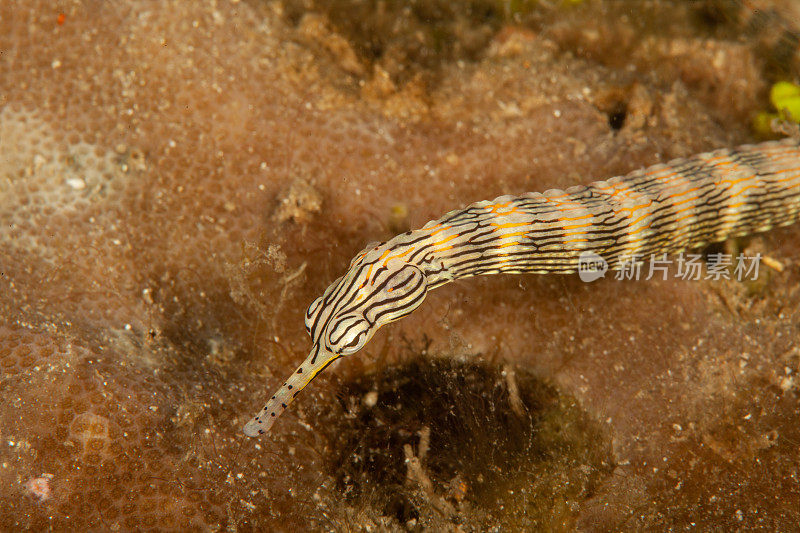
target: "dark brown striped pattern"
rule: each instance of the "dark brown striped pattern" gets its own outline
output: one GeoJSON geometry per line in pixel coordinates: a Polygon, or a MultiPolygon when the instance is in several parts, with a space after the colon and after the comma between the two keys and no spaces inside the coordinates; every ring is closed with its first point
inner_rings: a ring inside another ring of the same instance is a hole
{"type": "Polygon", "coordinates": [[[312,303],[306,314],[306,327],[314,343],[307,359],[243,429],[251,437],[265,432],[293,399],[321,370],[339,357],[358,352],[379,328],[412,312],[422,303],[428,290],[458,278],[495,273],[576,273],[580,255],[589,251],[606,259],[613,270],[632,258],[679,251],[795,222],[800,214],[800,146],[796,139],[785,140],[716,151],[651,167],[627,175],[572,188],[496,198],[450,212],[418,229],[365,249],[353,259],[347,272],[312,303]]]}

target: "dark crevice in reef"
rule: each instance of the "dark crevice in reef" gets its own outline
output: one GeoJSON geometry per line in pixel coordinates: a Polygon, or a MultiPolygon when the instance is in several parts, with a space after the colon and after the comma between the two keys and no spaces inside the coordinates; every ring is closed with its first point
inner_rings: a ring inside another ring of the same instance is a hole
{"type": "Polygon", "coordinates": [[[332,451],[327,465],[344,500],[374,508],[377,513],[404,523],[436,527],[469,519],[471,524],[480,524],[494,509],[505,508],[504,519],[510,528],[573,524],[570,505],[557,506],[561,511],[553,512],[553,501],[574,502],[585,500],[612,469],[610,444],[600,425],[583,412],[574,400],[520,369],[509,379],[510,368],[479,362],[462,362],[419,357],[401,366],[388,367],[377,376],[365,376],[343,385],[338,398],[347,414],[327,424],[332,451]]]}
{"type": "Polygon", "coordinates": [[[616,103],[612,109],[608,113],[608,121],[611,128],[616,131],[621,130],[624,126],[628,111],[628,106],[626,102],[620,102],[622,101],[616,103]]]}

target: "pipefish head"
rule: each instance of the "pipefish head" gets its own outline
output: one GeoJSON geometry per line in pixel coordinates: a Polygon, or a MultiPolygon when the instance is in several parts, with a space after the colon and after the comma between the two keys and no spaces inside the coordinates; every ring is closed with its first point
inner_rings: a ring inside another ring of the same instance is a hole
{"type": "Polygon", "coordinates": [[[244,433],[252,437],[265,433],[301,390],[305,387],[325,368],[338,358],[356,353],[368,342],[379,328],[412,312],[422,303],[427,292],[427,279],[419,268],[395,256],[390,247],[382,245],[361,253],[351,263],[347,273],[329,286],[322,296],[313,301],[305,314],[305,326],[314,343],[307,358],[270,399],[260,413],[244,426],[244,433]]]}
{"type": "Polygon", "coordinates": [[[315,345],[319,345],[331,352],[341,356],[350,355],[360,350],[379,328],[414,311],[424,300],[427,290],[427,279],[419,268],[398,258],[392,258],[390,250],[383,247],[377,247],[366,253],[362,253],[353,260],[347,273],[330,285],[326,291],[309,306],[305,316],[305,326],[315,345]]]}

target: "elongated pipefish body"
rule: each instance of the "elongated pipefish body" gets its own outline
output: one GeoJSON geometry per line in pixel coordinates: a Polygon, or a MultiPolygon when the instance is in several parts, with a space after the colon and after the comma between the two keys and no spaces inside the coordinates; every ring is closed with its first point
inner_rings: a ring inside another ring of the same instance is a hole
{"type": "Polygon", "coordinates": [[[676,252],[796,222],[800,216],[800,141],[793,138],[730,149],[724,149],[676,160],[589,185],[516,196],[503,196],[450,212],[418,229],[401,234],[386,242],[369,246],[352,259],[348,270],[308,307],[304,322],[314,344],[304,363],[293,373],[243,430],[249,437],[265,433],[298,393],[335,359],[358,352],[380,327],[408,315],[422,304],[427,291],[459,278],[497,273],[576,273],[582,253],[593,252],[607,261],[610,269],[619,269],[629,258],[676,252]]]}

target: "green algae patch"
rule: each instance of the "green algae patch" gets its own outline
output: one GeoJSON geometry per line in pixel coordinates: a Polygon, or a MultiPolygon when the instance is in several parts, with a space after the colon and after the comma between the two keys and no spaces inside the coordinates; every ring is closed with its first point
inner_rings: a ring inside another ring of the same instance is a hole
{"type": "Polygon", "coordinates": [[[757,114],[754,120],[754,130],[761,135],[768,136],[774,136],[771,125],[774,119],[796,123],[800,122],[800,85],[785,81],[781,81],[774,84],[770,90],[770,102],[772,106],[777,112],[761,112],[757,114]]]}

